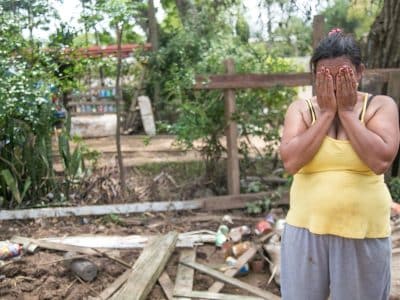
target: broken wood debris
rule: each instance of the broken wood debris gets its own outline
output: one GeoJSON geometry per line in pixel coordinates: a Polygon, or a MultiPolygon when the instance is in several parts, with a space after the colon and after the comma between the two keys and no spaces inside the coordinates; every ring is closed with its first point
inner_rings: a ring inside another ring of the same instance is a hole
{"type": "Polygon", "coordinates": [[[173,293],[174,285],[171,279],[166,271],[164,271],[160,276],[158,279],[158,281],[164,293],[168,300],[173,300],[173,293]]]}
{"type": "Polygon", "coordinates": [[[178,239],[178,234],[175,232],[171,232],[163,236],[153,240],[146,246],[133,266],[126,282],[112,298],[112,299],[125,300],[145,300],[157,280],[163,271],[165,266],[168,261],[170,256],[175,249],[175,245],[178,239]]]}
{"type": "MultiPolygon", "coordinates": [[[[205,299],[226,300],[261,300],[265,298],[263,298],[250,296],[238,295],[227,294],[198,291],[182,291],[175,295],[181,297],[188,297],[184,299],[205,299]]],[[[184,298],[180,298],[178,299],[182,299],[184,298]]]]}
{"type": "MultiPolygon", "coordinates": [[[[132,249],[145,247],[148,242],[156,236],[147,236],[135,235],[123,236],[87,235],[83,235],[81,236],[68,236],[60,238],[57,237],[40,239],[36,241],[47,243],[55,243],[73,246],[74,247],[79,247],[105,249],[132,249]]],[[[193,231],[179,234],[176,247],[183,248],[191,248],[197,245],[200,245],[204,243],[215,243],[215,232],[206,230],[202,230],[200,231],[193,231]]]]}
{"type": "Polygon", "coordinates": [[[277,300],[281,298],[267,291],[263,290],[259,288],[243,282],[237,279],[228,276],[207,266],[198,263],[185,261],[181,261],[180,263],[213,277],[218,280],[235,286],[253,294],[261,297],[268,300],[277,300]]]}
{"type": "MultiPolygon", "coordinates": [[[[254,257],[258,250],[258,246],[253,246],[240,256],[235,265],[233,269],[230,269],[224,272],[225,275],[231,277],[235,276],[244,265],[250,260],[254,257]]],[[[224,283],[219,281],[216,281],[207,291],[216,293],[220,291],[224,287],[224,283]]]]}
{"type": "MultiPolygon", "coordinates": [[[[194,270],[182,264],[179,263],[176,277],[175,286],[173,292],[174,295],[178,295],[179,293],[184,292],[192,291],[193,286],[194,270]]],[[[196,254],[195,250],[189,249],[185,249],[181,251],[180,258],[180,262],[195,262],[196,254]]],[[[180,297],[175,297],[175,300],[190,300],[190,298],[180,297]]]]}

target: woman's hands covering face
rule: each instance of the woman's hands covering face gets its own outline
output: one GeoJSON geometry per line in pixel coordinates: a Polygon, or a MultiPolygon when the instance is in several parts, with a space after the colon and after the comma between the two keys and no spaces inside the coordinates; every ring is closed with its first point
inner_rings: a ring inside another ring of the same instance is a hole
{"type": "Polygon", "coordinates": [[[328,68],[323,67],[316,73],[316,91],[317,99],[321,112],[328,111],[336,113],[338,111],[352,111],[357,101],[357,81],[353,70],[349,67],[345,65],[341,67],[334,78],[328,68]]]}
{"type": "Polygon", "coordinates": [[[332,75],[330,73],[329,69],[323,67],[316,73],[316,91],[317,101],[320,108],[321,112],[331,112],[336,113],[337,109],[337,103],[334,90],[334,83],[332,75]]]}
{"type": "Polygon", "coordinates": [[[342,66],[339,70],[338,74],[336,76],[336,99],[339,112],[340,111],[352,111],[354,107],[357,102],[357,81],[353,71],[350,67],[346,66],[342,66]]]}

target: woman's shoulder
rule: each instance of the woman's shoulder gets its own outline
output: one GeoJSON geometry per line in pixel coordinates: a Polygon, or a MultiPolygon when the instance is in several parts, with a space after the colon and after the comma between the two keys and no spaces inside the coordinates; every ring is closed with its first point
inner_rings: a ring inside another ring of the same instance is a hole
{"type": "Polygon", "coordinates": [[[377,94],[378,95],[370,95],[369,102],[367,107],[366,114],[365,118],[366,122],[378,115],[380,115],[385,118],[395,114],[398,114],[398,106],[394,99],[390,96],[377,94]]]}
{"type": "Polygon", "coordinates": [[[368,106],[373,109],[373,108],[377,109],[384,106],[394,107],[398,105],[397,104],[393,98],[389,96],[385,95],[378,94],[374,95],[375,94],[370,94],[370,102],[368,106]]]}

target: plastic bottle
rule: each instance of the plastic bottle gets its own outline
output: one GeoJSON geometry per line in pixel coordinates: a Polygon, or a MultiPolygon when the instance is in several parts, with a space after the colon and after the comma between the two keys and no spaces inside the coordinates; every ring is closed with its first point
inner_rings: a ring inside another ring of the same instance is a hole
{"type": "MultiPolygon", "coordinates": [[[[235,267],[237,261],[238,260],[231,256],[228,256],[225,261],[228,266],[235,267]]],[[[248,273],[249,271],[249,265],[250,264],[246,263],[239,269],[238,274],[239,275],[244,275],[248,273]]]]}
{"type": "Polygon", "coordinates": [[[260,235],[264,233],[268,233],[268,232],[272,231],[272,227],[270,223],[267,220],[263,219],[256,224],[255,229],[254,231],[256,235],[260,235]]]}
{"type": "Polygon", "coordinates": [[[251,234],[251,230],[248,226],[244,225],[242,226],[236,227],[231,229],[229,233],[229,238],[235,243],[239,242],[242,238],[244,235],[248,235],[251,234]]]}
{"type": "Polygon", "coordinates": [[[7,242],[0,242],[0,260],[2,260],[18,256],[21,254],[22,249],[21,245],[7,242]]]}
{"type": "Polygon", "coordinates": [[[251,246],[251,243],[249,241],[245,241],[247,242],[244,242],[237,244],[232,247],[232,252],[235,257],[238,257],[248,250],[251,246]]]}
{"type": "Polygon", "coordinates": [[[227,235],[229,231],[229,228],[225,225],[220,225],[216,234],[216,237],[215,244],[217,247],[221,247],[227,239],[227,235]]]}

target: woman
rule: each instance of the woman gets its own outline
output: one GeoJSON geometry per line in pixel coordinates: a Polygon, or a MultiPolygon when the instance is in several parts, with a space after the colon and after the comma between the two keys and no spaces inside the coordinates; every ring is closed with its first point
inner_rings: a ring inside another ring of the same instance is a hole
{"type": "Polygon", "coordinates": [[[371,300],[388,299],[390,287],[390,264],[391,254],[390,231],[390,214],[391,198],[382,174],[389,168],[399,148],[399,128],[398,109],[392,98],[381,95],[371,95],[356,90],[364,69],[360,49],[352,37],[344,34],[341,30],[334,29],[320,42],[311,59],[312,70],[315,76],[316,97],[305,101],[301,100],[293,102],[287,110],[280,150],[285,169],[294,176],[290,194],[290,208],[284,233],[282,238],[281,291],[284,300],[325,300],[330,294],[331,300],[371,300]]]}

